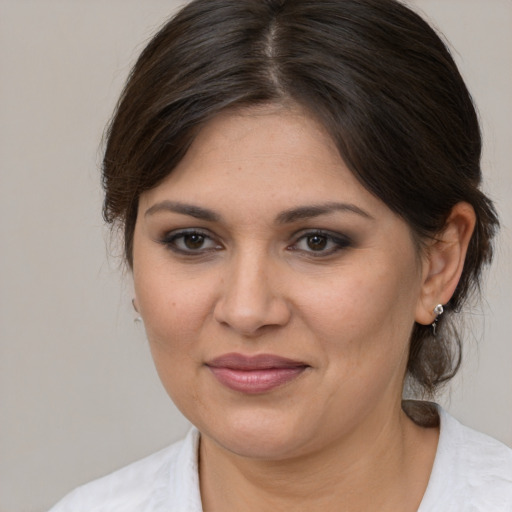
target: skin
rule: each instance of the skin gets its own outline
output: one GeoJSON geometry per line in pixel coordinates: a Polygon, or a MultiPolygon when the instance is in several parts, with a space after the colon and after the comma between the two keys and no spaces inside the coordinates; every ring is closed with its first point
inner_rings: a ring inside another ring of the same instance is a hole
{"type": "Polygon", "coordinates": [[[182,161],[159,186],[141,195],[134,237],[133,272],[137,307],[143,319],[156,367],[166,390],[183,413],[201,432],[200,463],[201,494],[205,511],[256,510],[416,511],[428,482],[437,446],[438,430],[418,427],[402,413],[400,403],[410,335],[414,322],[432,323],[434,305],[447,302],[456,286],[474,222],[472,208],[463,203],[455,207],[443,233],[419,255],[408,225],[359,183],[345,165],[327,133],[299,108],[266,107],[222,114],[205,125],[182,161]],[[228,389],[216,379],[205,363],[232,351],[246,355],[273,354],[306,363],[309,367],[294,380],[268,392],[250,395],[228,389]],[[315,216],[289,215],[294,209],[336,203],[345,205],[315,216]],[[211,212],[208,219],[196,208],[211,212]]]}

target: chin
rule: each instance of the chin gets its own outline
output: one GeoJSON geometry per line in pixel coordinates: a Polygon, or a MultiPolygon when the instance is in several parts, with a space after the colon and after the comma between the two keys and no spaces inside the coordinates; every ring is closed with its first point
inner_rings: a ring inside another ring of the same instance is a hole
{"type": "Polygon", "coordinates": [[[214,426],[208,425],[197,425],[200,431],[224,449],[242,457],[270,460],[281,460],[299,455],[306,442],[307,436],[300,423],[289,418],[277,417],[267,412],[248,414],[237,414],[235,418],[228,418],[227,414],[222,423],[214,426]],[[297,433],[301,433],[300,438],[297,433]]]}

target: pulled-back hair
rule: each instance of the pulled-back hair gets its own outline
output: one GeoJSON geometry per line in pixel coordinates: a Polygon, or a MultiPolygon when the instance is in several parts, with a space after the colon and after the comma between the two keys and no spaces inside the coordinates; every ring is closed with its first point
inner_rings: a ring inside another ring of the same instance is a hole
{"type": "Polygon", "coordinates": [[[438,335],[434,337],[429,326],[415,324],[411,338],[407,375],[423,394],[432,395],[438,386],[452,377],[460,365],[461,343],[449,317],[459,310],[472,291],[478,289],[482,268],[492,257],[491,241],[498,224],[492,204],[480,190],[481,132],[472,99],[447,48],[432,28],[419,16],[396,0],[195,0],[189,3],[156,34],[135,63],[108,130],[103,167],[103,182],[105,191],[104,216],[108,223],[124,227],[125,258],[131,267],[134,231],[140,194],[158,185],[182,159],[203,124],[222,111],[268,103],[300,105],[327,129],[346,164],[363,186],[405,220],[422,250],[422,242],[442,231],[453,205],[465,200],[476,212],[476,224],[458,287],[439,322],[438,335]]]}

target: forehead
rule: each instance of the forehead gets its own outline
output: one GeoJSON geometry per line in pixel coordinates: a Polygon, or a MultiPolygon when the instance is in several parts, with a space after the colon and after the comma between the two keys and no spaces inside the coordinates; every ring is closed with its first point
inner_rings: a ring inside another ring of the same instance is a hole
{"type": "Polygon", "coordinates": [[[141,205],[146,207],[153,202],[169,199],[185,200],[209,207],[239,207],[246,212],[251,204],[259,209],[288,208],[310,203],[345,201],[356,202],[378,214],[388,208],[361,185],[344,163],[332,139],[321,125],[299,108],[265,106],[220,114],[203,126],[185,156],[161,184],[141,196],[141,205]]]}

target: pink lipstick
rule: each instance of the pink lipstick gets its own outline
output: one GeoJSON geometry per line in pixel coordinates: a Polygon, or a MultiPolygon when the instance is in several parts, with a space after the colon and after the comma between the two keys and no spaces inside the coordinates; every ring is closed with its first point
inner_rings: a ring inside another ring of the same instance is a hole
{"type": "Polygon", "coordinates": [[[229,353],[212,360],[205,364],[221,384],[233,390],[248,394],[258,394],[268,392],[293,380],[305,371],[310,366],[302,362],[293,360],[269,354],[264,354],[253,356],[246,356],[241,354],[229,353]]]}

